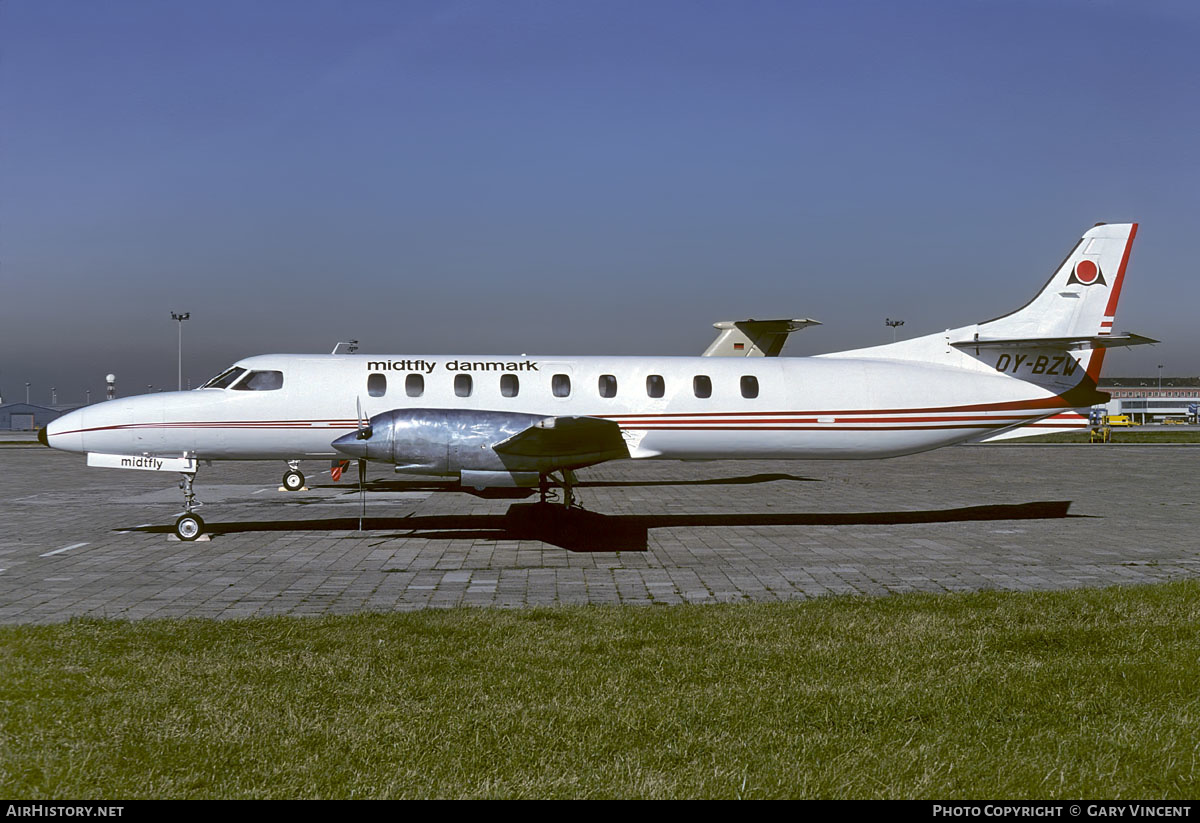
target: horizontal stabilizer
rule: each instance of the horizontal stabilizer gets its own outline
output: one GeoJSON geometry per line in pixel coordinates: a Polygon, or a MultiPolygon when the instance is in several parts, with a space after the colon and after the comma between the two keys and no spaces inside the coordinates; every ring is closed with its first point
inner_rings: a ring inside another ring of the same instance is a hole
{"type": "Polygon", "coordinates": [[[773,357],[779,355],[790,333],[822,323],[810,318],[796,318],[792,319],[723,321],[712,324],[719,332],[717,337],[701,356],[713,356],[734,357],[763,356],[773,357]]]}
{"type": "Polygon", "coordinates": [[[950,345],[960,349],[1034,348],[1068,350],[1087,350],[1150,344],[1157,344],[1158,340],[1134,334],[1070,337],[1044,337],[995,339],[983,338],[961,341],[951,342],[950,345]]]}
{"type": "Polygon", "coordinates": [[[587,464],[609,460],[626,458],[630,456],[617,422],[593,417],[564,416],[546,418],[493,446],[494,451],[502,455],[526,458],[555,458],[560,465],[570,465],[577,461],[587,464]]]}

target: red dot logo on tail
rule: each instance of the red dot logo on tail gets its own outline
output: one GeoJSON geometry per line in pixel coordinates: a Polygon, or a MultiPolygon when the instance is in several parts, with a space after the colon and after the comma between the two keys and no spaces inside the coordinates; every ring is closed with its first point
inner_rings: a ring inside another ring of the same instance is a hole
{"type": "Polygon", "coordinates": [[[1082,259],[1076,264],[1068,281],[1068,285],[1075,284],[1090,286],[1098,283],[1102,285],[1106,285],[1100,269],[1096,262],[1088,259],[1082,259]]]}

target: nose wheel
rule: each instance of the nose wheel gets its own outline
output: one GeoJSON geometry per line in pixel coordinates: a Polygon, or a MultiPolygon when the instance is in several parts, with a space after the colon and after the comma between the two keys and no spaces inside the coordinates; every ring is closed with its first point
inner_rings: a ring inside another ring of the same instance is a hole
{"type": "Polygon", "coordinates": [[[204,521],[197,515],[193,513],[185,513],[176,520],[174,528],[176,534],[181,541],[190,542],[195,540],[203,533],[204,525],[204,521]]]}

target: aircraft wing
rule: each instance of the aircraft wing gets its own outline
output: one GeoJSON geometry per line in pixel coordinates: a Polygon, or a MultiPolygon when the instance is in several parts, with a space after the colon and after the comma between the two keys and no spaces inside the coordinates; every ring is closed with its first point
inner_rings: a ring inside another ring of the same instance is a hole
{"type": "Polygon", "coordinates": [[[1063,350],[1083,350],[1151,344],[1161,342],[1155,339],[1133,334],[1071,337],[1020,338],[996,339],[981,338],[952,342],[951,346],[962,349],[1005,348],[1043,348],[1063,350]]]}
{"type": "Polygon", "coordinates": [[[795,318],[795,319],[720,321],[713,324],[719,333],[713,342],[704,352],[702,356],[744,357],[755,356],[778,356],[790,333],[821,323],[811,318],[795,318]]]}
{"type": "Polygon", "coordinates": [[[617,422],[593,417],[575,416],[545,418],[493,446],[494,451],[503,456],[526,459],[549,459],[562,466],[583,466],[609,460],[629,458],[630,454],[617,422]]]}

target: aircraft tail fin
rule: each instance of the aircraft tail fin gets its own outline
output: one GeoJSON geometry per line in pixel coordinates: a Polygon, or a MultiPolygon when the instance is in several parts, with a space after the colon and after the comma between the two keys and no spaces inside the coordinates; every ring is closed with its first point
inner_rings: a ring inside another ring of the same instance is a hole
{"type": "MultiPolygon", "coordinates": [[[[1062,357],[1062,369],[1045,372],[1048,376],[1077,381],[1075,365],[1083,366],[1085,380],[1094,388],[1108,347],[1158,342],[1138,335],[1113,335],[1115,315],[1137,227],[1135,223],[1121,224],[1099,224],[1086,231],[1041,290],[1020,309],[982,323],[865,349],[821,355],[827,357],[865,357],[951,364],[950,356],[957,351],[970,357],[956,362],[963,367],[1000,371],[1026,378],[1019,364],[1038,364],[1040,355],[1045,354],[1051,364],[1054,357],[1062,357]]],[[[1042,371],[1032,371],[1029,377],[1042,382],[1042,371]]]]}
{"type": "Polygon", "coordinates": [[[1076,357],[1084,367],[1087,381],[1094,386],[1099,378],[1108,345],[1133,345],[1158,342],[1138,335],[1112,336],[1115,316],[1133,243],[1138,227],[1136,223],[1124,224],[1098,224],[1085,233],[1040,292],[1026,305],[1015,311],[977,325],[974,339],[1016,338],[1027,339],[1053,339],[1052,348],[1089,349],[1076,357]],[[1073,346],[1063,346],[1060,339],[1065,337],[1081,338],[1090,342],[1073,346]]]}
{"type": "Polygon", "coordinates": [[[978,331],[981,338],[1016,338],[1025,339],[1106,336],[1112,333],[1115,315],[1134,238],[1138,227],[1134,224],[1098,224],[1085,233],[1040,292],[1028,303],[1016,311],[979,324],[978,331]]]}

